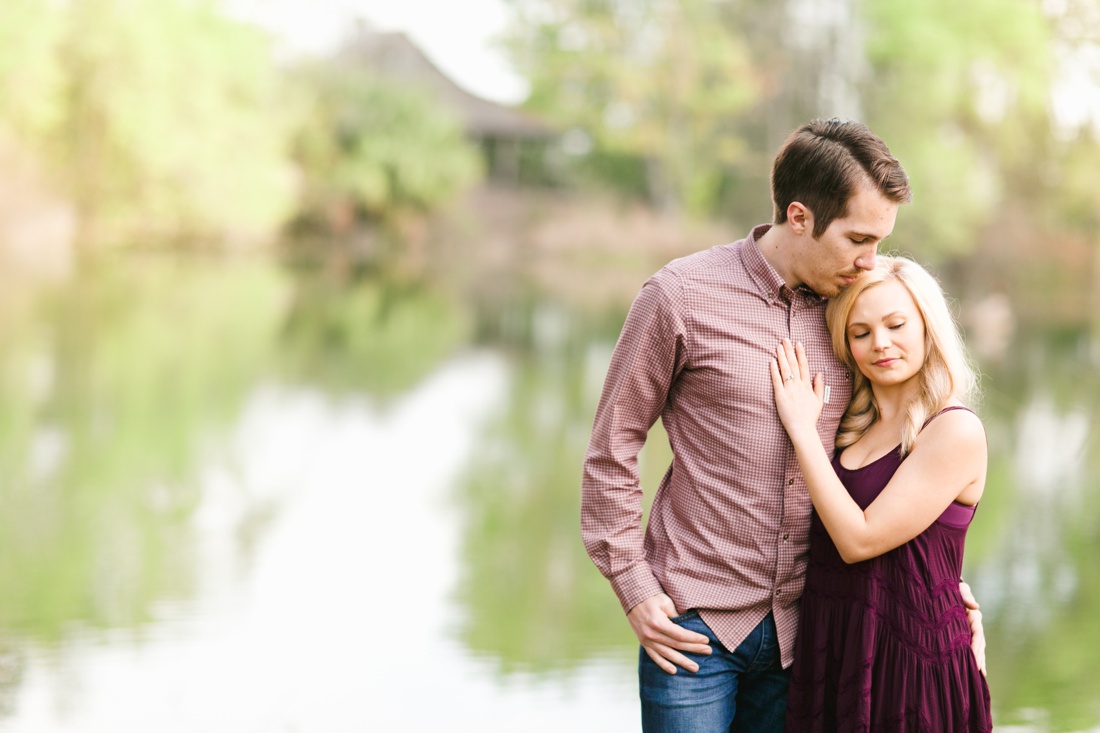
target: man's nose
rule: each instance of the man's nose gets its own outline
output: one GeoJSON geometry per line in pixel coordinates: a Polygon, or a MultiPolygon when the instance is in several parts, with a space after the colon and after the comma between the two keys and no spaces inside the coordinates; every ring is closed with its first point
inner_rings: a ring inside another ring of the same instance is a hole
{"type": "Polygon", "coordinates": [[[859,256],[855,261],[856,267],[862,270],[869,271],[874,269],[877,246],[869,251],[859,256]]]}

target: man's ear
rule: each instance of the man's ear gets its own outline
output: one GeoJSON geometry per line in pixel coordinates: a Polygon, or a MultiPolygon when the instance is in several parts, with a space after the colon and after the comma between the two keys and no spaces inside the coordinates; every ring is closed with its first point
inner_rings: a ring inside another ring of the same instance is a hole
{"type": "Polygon", "coordinates": [[[797,201],[793,201],[788,205],[787,212],[787,218],[795,234],[800,235],[804,234],[813,235],[813,216],[811,211],[804,205],[797,201]]]}

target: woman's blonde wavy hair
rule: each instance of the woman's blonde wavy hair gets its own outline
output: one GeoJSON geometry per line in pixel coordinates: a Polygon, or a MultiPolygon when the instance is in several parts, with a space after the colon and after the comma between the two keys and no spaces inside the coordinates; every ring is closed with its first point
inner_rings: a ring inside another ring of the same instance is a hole
{"type": "Polygon", "coordinates": [[[917,263],[904,257],[877,256],[875,268],[864,273],[827,304],[826,317],[834,352],[853,374],[853,389],[851,402],[841,421],[836,441],[837,450],[857,441],[880,417],[869,381],[857,367],[851,353],[847,335],[848,319],[856,301],[863,292],[884,282],[895,280],[901,283],[911,295],[923,320],[925,332],[925,362],[918,373],[919,391],[907,408],[906,422],[902,434],[902,455],[908,455],[927,418],[944,407],[953,396],[969,406],[977,397],[977,374],[971,364],[943,291],[936,279],[917,263]]]}

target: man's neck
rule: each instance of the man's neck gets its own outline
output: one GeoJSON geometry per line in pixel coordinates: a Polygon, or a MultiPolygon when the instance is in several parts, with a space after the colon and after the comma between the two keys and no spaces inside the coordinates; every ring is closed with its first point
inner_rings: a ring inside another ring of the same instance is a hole
{"type": "Polygon", "coordinates": [[[794,237],[790,230],[789,226],[786,222],[782,224],[775,224],[755,242],[757,247],[761,254],[768,263],[780,276],[788,287],[793,289],[802,284],[794,274],[792,266],[795,247],[794,237]]]}

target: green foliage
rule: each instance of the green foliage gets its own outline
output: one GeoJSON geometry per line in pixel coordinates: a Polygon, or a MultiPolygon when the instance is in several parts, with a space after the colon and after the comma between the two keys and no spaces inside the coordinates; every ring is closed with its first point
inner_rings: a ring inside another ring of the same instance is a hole
{"type": "Polygon", "coordinates": [[[474,146],[465,140],[459,122],[443,112],[426,93],[377,79],[363,70],[331,64],[319,64],[301,71],[298,84],[307,100],[303,123],[295,144],[295,156],[304,177],[302,212],[306,219],[324,220],[352,214],[374,221],[391,220],[409,212],[425,211],[445,202],[481,177],[481,159],[474,146]]]}
{"type": "Polygon", "coordinates": [[[1025,0],[980,0],[962,5],[941,0],[918,3],[888,0],[863,5],[867,30],[866,57],[871,69],[863,93],[868,124],[885,139],[910,174],[915,196],[892,243],[923,258],[936,259],[973,250],[980,229],[992,220],[999,208],[1018,198],[1029,198],[1035,170],[1044,158],[1043,140],[1050,139],[1049,98],[1053,69],[1051,30],[1039,4],[1025,0]]]}
{"type": "Polygon", "coordinates": [[[63,77],[57,52],[61,42],[63,29],[62,16],[51,3],[44,3],[39,0],[6,0],[0,6],[0,131],[39,144],[57,127],[61,113],[61,92],[63,77]]]}
{"type": "Polygon", "coordinates": [[[62,58],[68,83],[68,109],[60,133],[67,144],[61,151],[74,166],[72,182],[78,207],[93,242],[167,236],[263,236],[282,223],[292,199],[291,178],[284,157],[288,128],[277,111],[277,85],[267,40],[257,29],[221,17],[211,4],[174,0],[146,3],[121,0],[79,0],[70,4],[62,58]]]}
{"type": "Polygon", "coordinates": [[[1100,247],[1100,189],[1096,184],[1096,165],[1100,158],[1100,140],[1089,135],[1082,135],[1066,143],[1061,163],[1055,174],[1059,192],[1055,214],[1062,221],[1077,231],[1085,233],[1093,238],[1095,246],[1100,247]]]}
{"type": "Polygon", "coordinates": [[[1030,0],[978,0],[963,6],[943,0],[915,3],[893,0],[872,3],[836,2],[821,16],[792,0],[729,2],[696,0],[509,0],[514,22],[508,40],[512,55],[533,84],[529,107],[590,134],[594,148],[581,165],[626,193],[637,192],[640,181],[653,199],[676,204],[698,214],[723,214],[755,222],[768,214],[767,175],[773,153],[792,128],[810,118],[858,115],[885,139],[910,173],[916,194],[890,243],[932,261],[971,252],[1001,206],[1035,209],[1057,197],[1037,175],[1055,155],[1049,99],[1055,72],[1055,50],[1066,34],[1044,13],[1052,10],[1030,0]],[[851,22],[836,22],[836,15],[850,14],[851,22]],[[623,165],[632,156],[639,165],[623,165]]]}
{"type": "Polygon", "coordinates": [[[294,189],[286,149],[289,132],[286,116],[278,114],[278,80],[267,38],[256,28],[222,17],[213,3],[188,0],[74,0],[62,4],[34,0],[12,0],[0,4],[0,125],[39,160],[51,163],[58,188],[73,200],[79,215],[82,241],[90,246],[168,238],[239,240],[269,237],[288,215],[294,189]]]}
{"type": "Polygon", "coordinates": [[[274,65],[270,40],[257,28],[224,16],[215,0],[74,0],[61,4],[36,0],[12,0],[0,4],[0,139],[14,138],[16,148],[51,166],[56,189],[76,207],[82,243],[91,246],[164,240],[251,242],[270,238],[292,214],[300,188],[305,218],[329,222],[352,213],[376,221],[392,221],[439,205],[481,177],[481,158],[454,119],[442,114],[429,95],[381,82],[362,71],[330,64],[308,69],[291,80],[274,65]]]}
{"type": "MultiPolygon", "coordinates": [[[[743,160],[746,150],[736,131],[737,118],[760,98],[762,81],[741,37],[726,32],[719,20],[717,4],[704,0],[653,1],[509,0],[516,19],[509,42],[514,57],[531,82],[532,92],[527,106],[555,120],[562,128],[577,127],[591,136],[600,161],[631,155],[648,163],[644,179],[649,194],[662,205],[699,214],[713,211],[716,191],[729,169],[743,160]]],[[[613,182],[626,190],[638,184],[629,178],[613,182]]],[[[629,167],[617,166],[619,172],[629,172],[629,167]]]]}

